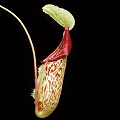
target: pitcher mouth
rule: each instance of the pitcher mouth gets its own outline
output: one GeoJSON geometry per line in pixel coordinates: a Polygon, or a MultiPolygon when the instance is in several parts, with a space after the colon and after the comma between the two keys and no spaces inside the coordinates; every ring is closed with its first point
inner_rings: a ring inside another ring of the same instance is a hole
{"type": "Polygon", "coordinates": [[[69,28],[65,28],[62,41],[61,42],[57,48],[46,58],[41,62],[43,63],[51,61],[54,61],[59,59],[65,56],[68,56],[69,55],[72,48],[72,42],[71,41],[69,28]]]}

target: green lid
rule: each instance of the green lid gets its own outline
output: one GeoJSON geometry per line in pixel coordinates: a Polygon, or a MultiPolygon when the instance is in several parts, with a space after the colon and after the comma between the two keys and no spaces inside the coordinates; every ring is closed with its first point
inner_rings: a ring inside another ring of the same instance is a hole
{"type": "Polygon", "coordinates": [[[44,11],[45,13],[50,15],[55,21],[65,28],[69,28],[70,30],[74,27],[75,23],[75,20],[72,14],[68,11],[62,8],[59,8],[59,7],[52,4],[48,4],[46,5],[41,9],[43,9],[43,13],[44,11]]]}

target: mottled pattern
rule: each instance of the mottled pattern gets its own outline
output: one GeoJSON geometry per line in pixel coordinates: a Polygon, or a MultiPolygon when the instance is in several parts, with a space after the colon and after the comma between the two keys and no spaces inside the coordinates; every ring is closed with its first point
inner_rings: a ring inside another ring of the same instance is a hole
{"type": "Polygon", "coordinates": [[[38,78],[39,82],[39,111],[46,116],[46,115],[48,116],[56,107],[59,101],[60,96],[62,88],[62,87],[65,71],[67,59],[67,57],[64,57],[60,59],[59,60],[50,62],[46,62],[46,63],[41,65],[39,68],[38,74],[39,74],[38,78]]]}

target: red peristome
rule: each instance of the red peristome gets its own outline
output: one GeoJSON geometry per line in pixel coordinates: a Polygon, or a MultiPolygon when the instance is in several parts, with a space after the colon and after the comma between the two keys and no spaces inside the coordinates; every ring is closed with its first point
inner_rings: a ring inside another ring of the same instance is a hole
{"type": "Polygon", "coordinates": [[[50,61],[54,61],[59,59],[65,56],[68,56],[70,53],[72,46],[72,44],[70,36],[70,32],[69,28],[65,28],[62,41],[61,42],[57,48],[54,50],[56,51],[54,51],[46,58],[41,62],[44,63],[50,61]]]}

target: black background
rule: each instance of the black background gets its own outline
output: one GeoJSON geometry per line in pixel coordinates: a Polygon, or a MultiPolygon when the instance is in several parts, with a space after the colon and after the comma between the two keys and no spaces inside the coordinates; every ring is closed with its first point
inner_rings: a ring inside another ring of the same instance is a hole
{"type": "MultiPolygon", "coordinates": [[[[56,109],[49,117],[45,118],[45,120],[69,120],[67,119],[76,120],[90,118],[94,118],[95,114],[102,113],[98,111],[100,105],[99,100],[100,98],[96,95],[100,95],[97,90],[99,86],[99,81],[100,77],[98,74],[97,76],[100,63],[97,62],[100,54],[98,49],[100,36],[96,37],[97,36],[96,27],[96,23],[97,17],[93,17],[91,10],[89,12],[89,8],[79,0],[27,0],[22,1],[8,0],[0,0],[0,4],[15,13],[22,21],[26,27],[32,39],[35,48],[37,60],[37,66],[41,65],[40,60],[42,60],[50,54],[59,44],[62,39],[62,36],[64,29],[47,15],[42,12],[42,7],[47,4],[53,4],[66,9],[72,13],[76,21],[74,28],[70,31],[73,45],[72,51],[68,57],[67,65],[61,97],[58,105],[56,109]],[[97,39],[97,41],[94,40],[97,39]]],[[[26,35],[23,29],[17,20],[13,16],[1,9],[0,10],[0,70],[1,68],[0,76],[0,80],[1,92],[0,96],[1,104],[1,115],[5,119],[17,119],[36,120],[41,119],[35,116],[34,99],[30,95],[34,86],[34,73],[32,53],[31,48],[26,35]]],[[[89,3],[86,4],[89,6],[89,3]]],[[[96,117],[100,117],[99,115],[96,117]]]]}

